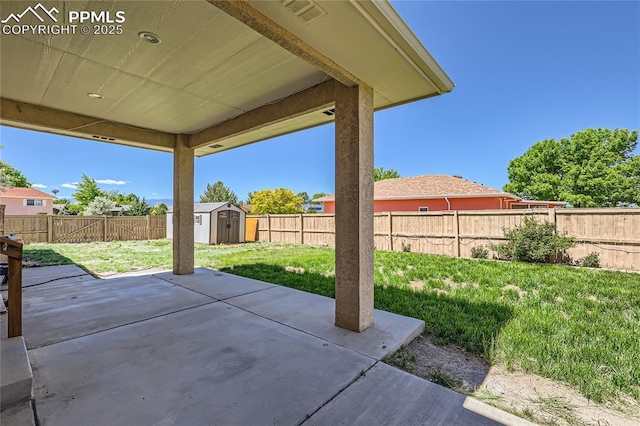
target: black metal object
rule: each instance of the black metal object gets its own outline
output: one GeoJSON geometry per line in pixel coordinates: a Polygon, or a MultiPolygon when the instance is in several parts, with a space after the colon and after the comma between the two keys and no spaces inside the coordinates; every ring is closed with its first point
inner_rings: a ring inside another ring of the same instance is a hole
{"type": "Polygon", "coordinates": [[[1,263],[0,264],[0,276],[2,276],[2,281],[0,285],[4,285],[8,284],[8,273],[9,269],[8,267],[8,263],[4,262],[3,262],[1,263]]]}

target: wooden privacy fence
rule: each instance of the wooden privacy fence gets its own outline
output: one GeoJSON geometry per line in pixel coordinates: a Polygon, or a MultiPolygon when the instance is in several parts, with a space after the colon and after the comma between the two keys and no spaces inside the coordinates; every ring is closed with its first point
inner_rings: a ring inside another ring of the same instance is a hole
{"type": "Polygon", "coordinates": [[[20,215],[16,216],[5,216],[5,234],[16,234],[21,241],[26,244],[33,243],[74,243],[100,241],[157,239],[166,237],[166,216],[62,216],[40,215],[20,215]]]}
{"type": "MultiPolygon", "coordinates": [[[[473,247],[504,241],[503,228],[511,229],[522,224],[525,216],[555,223],[557,232],[576,237],[577,246],[568,252],[574,261],[592,252],[598,253],[602,267],[630,270],[640,270],[640,208],[613,208],[609,209],[548,209],[469,211],[407,212],[378,213],[374,214],[374,242],[376,249],[397,251],[408,250],[415,252],[469,258],[473,247]]],[[[308,215],[270,215],[247,217],[247,221],[258,219],[257,241],[277,242],[326,246],[333,247],[335,242],[334,233],[335,223],[333,214],[312,214],[308,215]]]]}

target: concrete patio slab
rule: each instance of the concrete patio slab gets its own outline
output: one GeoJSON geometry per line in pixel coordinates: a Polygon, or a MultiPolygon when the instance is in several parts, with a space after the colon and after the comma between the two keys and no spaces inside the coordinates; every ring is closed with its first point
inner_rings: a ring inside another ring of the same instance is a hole
{"type": "Polygon", "coordinates": [[[375,322],[373,326],[360,333],[349,331],[334,325],[335,311],[335,303],[333,299],[281,286],[275,286],[270,289],[258,293],[254,293],[228,299],[227,303],[287,325],[378,360],[383,358],[408,343],[420,334],[424,328],[423,321],[378,310],[374,312],[375,322]]]}
{"type": "Polygon", "coordinates": [[[95,279],[93,276],[75,264],[71,264],[67,265],[40,267],[22,268],[22,280],[23,288],[40,284],[54,282],[61,279],[77,281],[83,281],[95,279]]]}
{"type": "Polygon", "coordinates": [[[29,351],[35,375],[35,394],[38,416],[47,426],[95,424],[97,418],[102,424],[125,425],[297,425],[348,385],[374,362],[370,358],[221,302],[210,304],[29,351]]]}
{"type": "MultiPolygon", "coordinates": [[[[505,424],[518,424],[507,414],[376,361],[383,353],[400,344],[422,328],[422,322],[376,310],[377,325],[361,334],[353,333],[333,327],[334,300],[214,271],[199,270],[197,274],[185,276],[162,275],[163,279],[151,275],[80,282],[61,280],[25,289],[25,339],[35,345],[27,352],[33,371],[35,405],[40,425],[100,424],[111,425],[172,424],[279,425],[321,424],[494,424],[489,418],[505,424]],[[224,301],[187,289],[187,285],[221,297],[239,292],[250,292],[224,301]],[[166,280],[173,279],[186,287],[177,286],[166,280]]],[[[26,406],[21,408],[19,420],[33,423],[26,406]]],[[[1,315],[0,325],[5,333],[6,315],[1,315]]],[[[22,424],[12,416],[11,424],[22,424]]]]}
{"type": "Polygon", "coordinates": [[[24,306],[23,333],[29,349],[62,341],[180,310],[212,302],[216,300],[151,276],[144,276],[106,280],[95,279],[88,281],[76,282],[63,280],[24,289],[24,306]]]}
{"type": "Polygon", "coordinates": [[[418,425],[471,425],[478,426],[504,424],[463,408],[465,396],[382,363],[378,363],[361,378],[305,422],[305,426],[364,425],[397,425],[401,426],[418,425]]]}
{"type": "Polygon", "coordinates": [[[275,285],[260,281],[204,268],[196,268],[193,274],[183,275],[175,275],[171,272],[153,274],[159,278],[206,295],[222,300],[241,295],[276,287],[275,285]]]}
{"type": "Polygon", "coordinates": [[[19,404],[14,405],[0,412],[0,424],[9,426],[35,426],[35,420],[30,400],[19,404]]]}

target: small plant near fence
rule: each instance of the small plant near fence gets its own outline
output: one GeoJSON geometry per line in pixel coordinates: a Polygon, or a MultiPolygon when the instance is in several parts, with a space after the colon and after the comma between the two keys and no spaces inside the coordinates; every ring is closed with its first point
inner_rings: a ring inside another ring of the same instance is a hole
{"type": "Polygon", "coordinates": [[[489,250],[484,246],[475,246],[477,247],[472,247],[471,252],[471,257],[477,259],[488,259],[489,255],[489,250]]]}
{"type": "Polygon", "coordinates": [[[576,262],[577,265],[583,267],[600,268],[600,261],[599,254],[596,252],[591,252],[591,253],[584,257],[580,259],[576,262]]]}
{"type": "Polygon", "coordinates": [[[411,252],[411,245],[406,243],[402,242],[401,249],[402,252],[407,252],[405,253],[411,252]]]}
{"type": "Polygon", "coordinates": [[[504,235],[507,241],[499,244],[490,244],[490,248],[495,251],[499,259],[535,263],[548,263],[561,261],[568,258],[566,251],[575,246],[575,239],[565,234],[561,235],[556,232],[555,225],[549,222],[540,222],[532,217],[524,217],[524,222],[521,226],[511,229],[504,229],[504,235]]]}

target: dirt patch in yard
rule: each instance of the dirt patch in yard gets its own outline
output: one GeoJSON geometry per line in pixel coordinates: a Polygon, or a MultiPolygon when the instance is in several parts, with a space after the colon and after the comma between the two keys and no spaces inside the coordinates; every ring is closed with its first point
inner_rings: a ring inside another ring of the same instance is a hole
{"type": "Polygon", "coordinates": [[[386,362],[403,369],[415,375],[465,394],[539,424],[568,425],[611,425],[630,426],[640,424],[640,404],[634,400],[623,400],[614,405],[597,404],[584,398],[579,392],[565,385],[537,375],[518,372],[510,372],[500,365],[491,366],[480,356],[469,353],[455,345],[438,346],[433,343],[429,337],[421,335],[405,347],[388,358],[386,362]]]}

